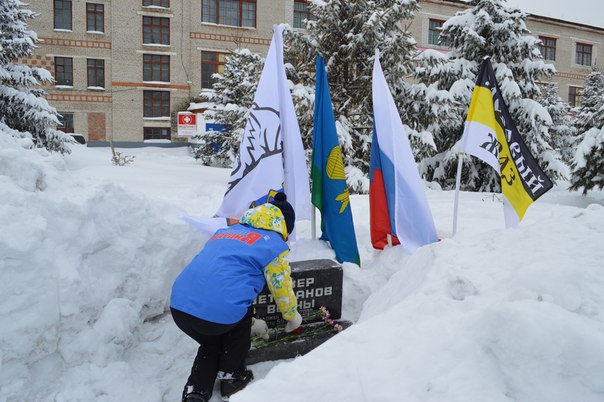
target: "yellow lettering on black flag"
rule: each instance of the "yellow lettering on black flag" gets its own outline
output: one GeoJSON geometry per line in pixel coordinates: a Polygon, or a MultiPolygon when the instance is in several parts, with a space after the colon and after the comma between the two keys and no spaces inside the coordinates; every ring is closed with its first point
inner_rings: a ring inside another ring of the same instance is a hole
{"type": "Polygon", "coordinates": [[[513,227],[521,220],[530,204],[537,199],[552,187],[552,183],[539,166],[523,141],[510,115],[499,88],[489,59],[485,59],[482,63],[468,112],[461,147],[461,151],[478,157],[500,172],[506,222],[507,227],[513,227]]]}

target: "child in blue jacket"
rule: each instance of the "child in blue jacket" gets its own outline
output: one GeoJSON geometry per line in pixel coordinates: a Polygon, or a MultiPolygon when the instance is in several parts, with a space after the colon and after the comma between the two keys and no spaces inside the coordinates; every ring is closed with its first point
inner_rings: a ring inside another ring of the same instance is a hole
{"type": "Polygon", "coordinates": [[[183,402],[207,402],[211,397],[216,378],[220,378],[221,394],[226,398],[245,387],[253,378],[252,372],[246,369],[245,360],[250,347],[250,333],[261,335],[267,331],[266,323],[252,317],[253,309],[252,304],[266,283],[286,323],[286,332],[290,332],[299,327],[303,319],[297,311],[297,300],[293,291],[289,265],[286,255],[290,252],[286,240],[294,227],[295,214],[284,193],[277,193],[272,201],[246,211],[238,224],[216,232],[201,251],[176,279],[172,287],[171,302],[171,312],[176,325],[184,332],[200,344],[191,372],[183,393],[183,402]]]}

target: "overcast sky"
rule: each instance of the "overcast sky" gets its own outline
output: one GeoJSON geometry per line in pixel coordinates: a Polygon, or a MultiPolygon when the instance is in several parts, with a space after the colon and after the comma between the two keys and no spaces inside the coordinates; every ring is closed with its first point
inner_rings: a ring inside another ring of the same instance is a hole
{"type": "Polygon", "coordinates": [[[604,28],[604,0],[575,0],[571,1],[567,0],[508,0],[508,5],[519,8],[526,12],[538,15],[591,25],[604,28]]]}

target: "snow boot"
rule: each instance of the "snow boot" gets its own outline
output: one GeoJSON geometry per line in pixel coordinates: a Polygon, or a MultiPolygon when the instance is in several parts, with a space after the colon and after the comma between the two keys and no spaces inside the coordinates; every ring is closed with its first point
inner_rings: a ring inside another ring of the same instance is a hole
{"type": "Polygon", "coordinates": [[[194,386],[187,384],[184,389],[182,398],[182,402],[208,402],[211,396],[206,393],[202,391],[196,390],[194,386]]]}
{"type": "Polygon", "coordinates": [[[209,400],[208,396],[204,393],[193,392],[188,394],[187,394],[184,401],[187,402],[208,402],[209,400]]]}
{"type": "Polygon", "coordinates": [[[229,397],[235,393],[241,390],[254,379],[253,374],[251,370],[246,369],[241,371],[236,371],[232,373],[223,373],[220,379],[220,387],[223,400],[228,400],[229,397]]]}

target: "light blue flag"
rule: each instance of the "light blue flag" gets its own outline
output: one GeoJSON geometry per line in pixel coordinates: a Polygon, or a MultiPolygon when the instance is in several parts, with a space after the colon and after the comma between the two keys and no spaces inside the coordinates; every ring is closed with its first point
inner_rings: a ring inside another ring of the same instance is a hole
{"type": "Polygon", "coordinates": [[[314,118],[313,148],[312,165],[312,203],[320,210],[322,218],[322,240],[327,240],[336,253],[336,259],[340,262],[350,262],[360,265],[360,260],[356,240],[342,155],[338,140],[328,83],[323,58],[318,55],[316,63],[316,84],[314,118]]]}

